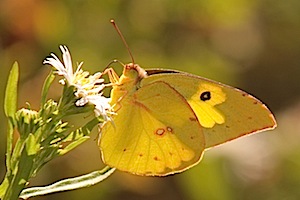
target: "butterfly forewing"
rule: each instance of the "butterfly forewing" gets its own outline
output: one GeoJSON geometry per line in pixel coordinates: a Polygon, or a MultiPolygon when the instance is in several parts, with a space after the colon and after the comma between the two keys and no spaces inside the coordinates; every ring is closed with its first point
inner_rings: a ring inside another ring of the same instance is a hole
{"type": "Polygon", "coordinates": [[[197,76],[177,71],[154,69],[156,70],[149,70],[150,76],[142,80],[142,86],[144,86],[159,81],[163,81],[167,83],[185,98],[194,111],[203,129],[205,137],[206,148],[214,146],[239,137],[248,134],[264,130],[272,129],[277,126],[274,117],[268,108],[260,101],[247,93],[235,88],[213,81],[197,76]]]}

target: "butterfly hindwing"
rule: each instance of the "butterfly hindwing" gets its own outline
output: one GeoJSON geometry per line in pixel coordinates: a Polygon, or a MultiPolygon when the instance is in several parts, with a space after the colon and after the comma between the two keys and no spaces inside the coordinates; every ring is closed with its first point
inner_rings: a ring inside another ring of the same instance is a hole
{"type": "Polygon", "coordinates": [[[198,163],[201,158],[205,145],[205,141],[202,129],[196,116],[186,99],[168,84],[163,81],[156,81],[139,88],[136,92],[125,95],[119,105],[120,109],[117,111],[117,115],[113,117],[113,123],[107,121],[102,128],[102,133],[100,143],[100,147],[102,151],[102,157],[105,163],[113,167],[136,174],[145,175],[156,175],[160,176],[182,171],[198,163]]]}

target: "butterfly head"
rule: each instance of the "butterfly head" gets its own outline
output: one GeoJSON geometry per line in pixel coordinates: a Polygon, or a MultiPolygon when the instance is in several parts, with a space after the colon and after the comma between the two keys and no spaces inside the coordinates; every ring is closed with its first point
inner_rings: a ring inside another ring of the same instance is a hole
{"type": "Polygon", "coordinates": [[[142,79],[146,77],[147,75],[146,71],[137,64],[129,63],[124,66],[123,75],[123,76],[127,78],[127,79],[134,80],[135,83],[137,83],[142,79]]]}

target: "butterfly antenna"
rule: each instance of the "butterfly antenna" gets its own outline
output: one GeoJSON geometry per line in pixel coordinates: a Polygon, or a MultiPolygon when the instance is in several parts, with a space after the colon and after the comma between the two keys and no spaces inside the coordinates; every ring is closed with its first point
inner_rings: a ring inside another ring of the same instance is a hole
{"type": "Polygon", "coordinates": [[[116,30],[118,34],[121,38],[123,42],[123,43],[125,46],[129,54],[133,64],[135,63],[134,60],[133,56],[127,43],[119,28],[118,27],[115,22],[114,19],[111,19],[110,21],[116,30]]]}

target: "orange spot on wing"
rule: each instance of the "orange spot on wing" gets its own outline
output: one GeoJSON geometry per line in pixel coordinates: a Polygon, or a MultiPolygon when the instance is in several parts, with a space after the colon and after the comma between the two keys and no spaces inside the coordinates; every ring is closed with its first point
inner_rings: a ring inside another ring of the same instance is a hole
{"type": "Polygon", "coordinates": [[[156,130],[155,133],[157,135],[161,136],[165,133],[165,129],[161,128],[160,128],[156,130]]]}
{"type": "Polygon", "coordinates": [[[171,127],[167,127],[167,131],[171,132],[172,134],[173,130],[171,127]]]}

